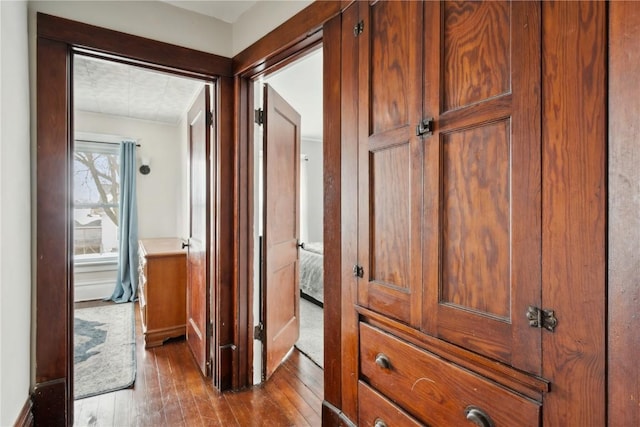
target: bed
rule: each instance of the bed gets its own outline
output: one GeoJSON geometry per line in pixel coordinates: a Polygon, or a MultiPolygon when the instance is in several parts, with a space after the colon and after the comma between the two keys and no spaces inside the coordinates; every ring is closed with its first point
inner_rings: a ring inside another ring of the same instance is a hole
{"type": "Polygon", "coordinates": [[[321,306],[323,305],[323,242],[312,242],[306,243],[300,251],[300,289],[302,297],[321,306]]]}

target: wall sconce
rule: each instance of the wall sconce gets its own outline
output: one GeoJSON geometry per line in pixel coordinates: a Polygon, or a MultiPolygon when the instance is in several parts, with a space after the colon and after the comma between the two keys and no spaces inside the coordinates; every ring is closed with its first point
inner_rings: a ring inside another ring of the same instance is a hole
{"type": "Polygon", "coordinates": [[[139,169],[140,173],[144,175],[146,175],[150,173],[150,158],[146,157],[142,157],[140,160],[141,165],[139,169]]]}

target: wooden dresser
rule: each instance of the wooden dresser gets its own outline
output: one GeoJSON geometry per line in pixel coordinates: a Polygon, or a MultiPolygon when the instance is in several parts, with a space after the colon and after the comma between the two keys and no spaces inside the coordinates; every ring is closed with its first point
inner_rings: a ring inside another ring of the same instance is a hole
{"type": "Polygon", "coordinates": [[[164,341],[170,338],[184,335],[186,323],[186,250],[181,248],[182,239],[176,238],[157,238],[139,240],[139,303],[146,348],[162,345],[164,341]]]}

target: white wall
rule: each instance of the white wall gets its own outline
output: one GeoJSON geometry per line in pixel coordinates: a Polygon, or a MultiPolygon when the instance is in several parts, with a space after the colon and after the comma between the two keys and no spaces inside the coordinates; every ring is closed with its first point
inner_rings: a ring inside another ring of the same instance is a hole
{"type": "Polygon", "coordinates": [[[0,426],[13,425],[29,395],[30,382],[31,280],[31,213],[29,107],[27,4],[23,1],[6,2],[0,1],[0,225],[0,426]]]}
{"type": "Polygon", "coordinates": [[[186,227],[182,204],[185,199],[184,176],[187,166],[183,159],[186,148],[183,134],[187,131],[180,126],[86,112],[75,112],[75,131],[117,135],[138,139],[141,146],[138,150],[138,167],[140,158],[149,158],[151,171],[148,175],[136,174],[138,210],[139,238],[172,237],[185,237],[186,227]]]}
{"type": "Polygon", "coordinates": [[[233,33],[233,55],[237,54],[296,14],[313,2],[312,0],[282,0],[278,1],[264,0],[256,3],[257,4],[243,14],[233,25],[232,29],[233,33]]]}
{"type": "Polygon", "coordinates": [[[322,141],[312,140],[303,138],[301,142],[301,152],[307,156],[308,160],[305,161],[307,170],[307,198],[307,224],[308,242],[323,242],[323,150],[322,141]]]}
{"type": "MultiPolygon", "coordinates": [[[[158,1],[29,1],[31,19],[35,19],[35,12],[40,12],[152,39],[227,57],[232,57],[232,30],[230,24],[210,17],[186,10],[158,1]]],[[[35,21],[32,21],[31,31],[35,31],[35,21]]]]}

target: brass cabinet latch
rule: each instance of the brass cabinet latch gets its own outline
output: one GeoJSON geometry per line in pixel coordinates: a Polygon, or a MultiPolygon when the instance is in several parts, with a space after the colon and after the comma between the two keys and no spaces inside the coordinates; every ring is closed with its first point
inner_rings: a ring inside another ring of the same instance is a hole
{"type": "Polygon", "coordinates": [[[557,318],[555,317],[554,310],[544,310],[533,306],[529,306],[526,314],[529,321],[529,325],[532,327],[541,328],[547,329],[548,331],[553,332],[557,324],[557,318]]]}

